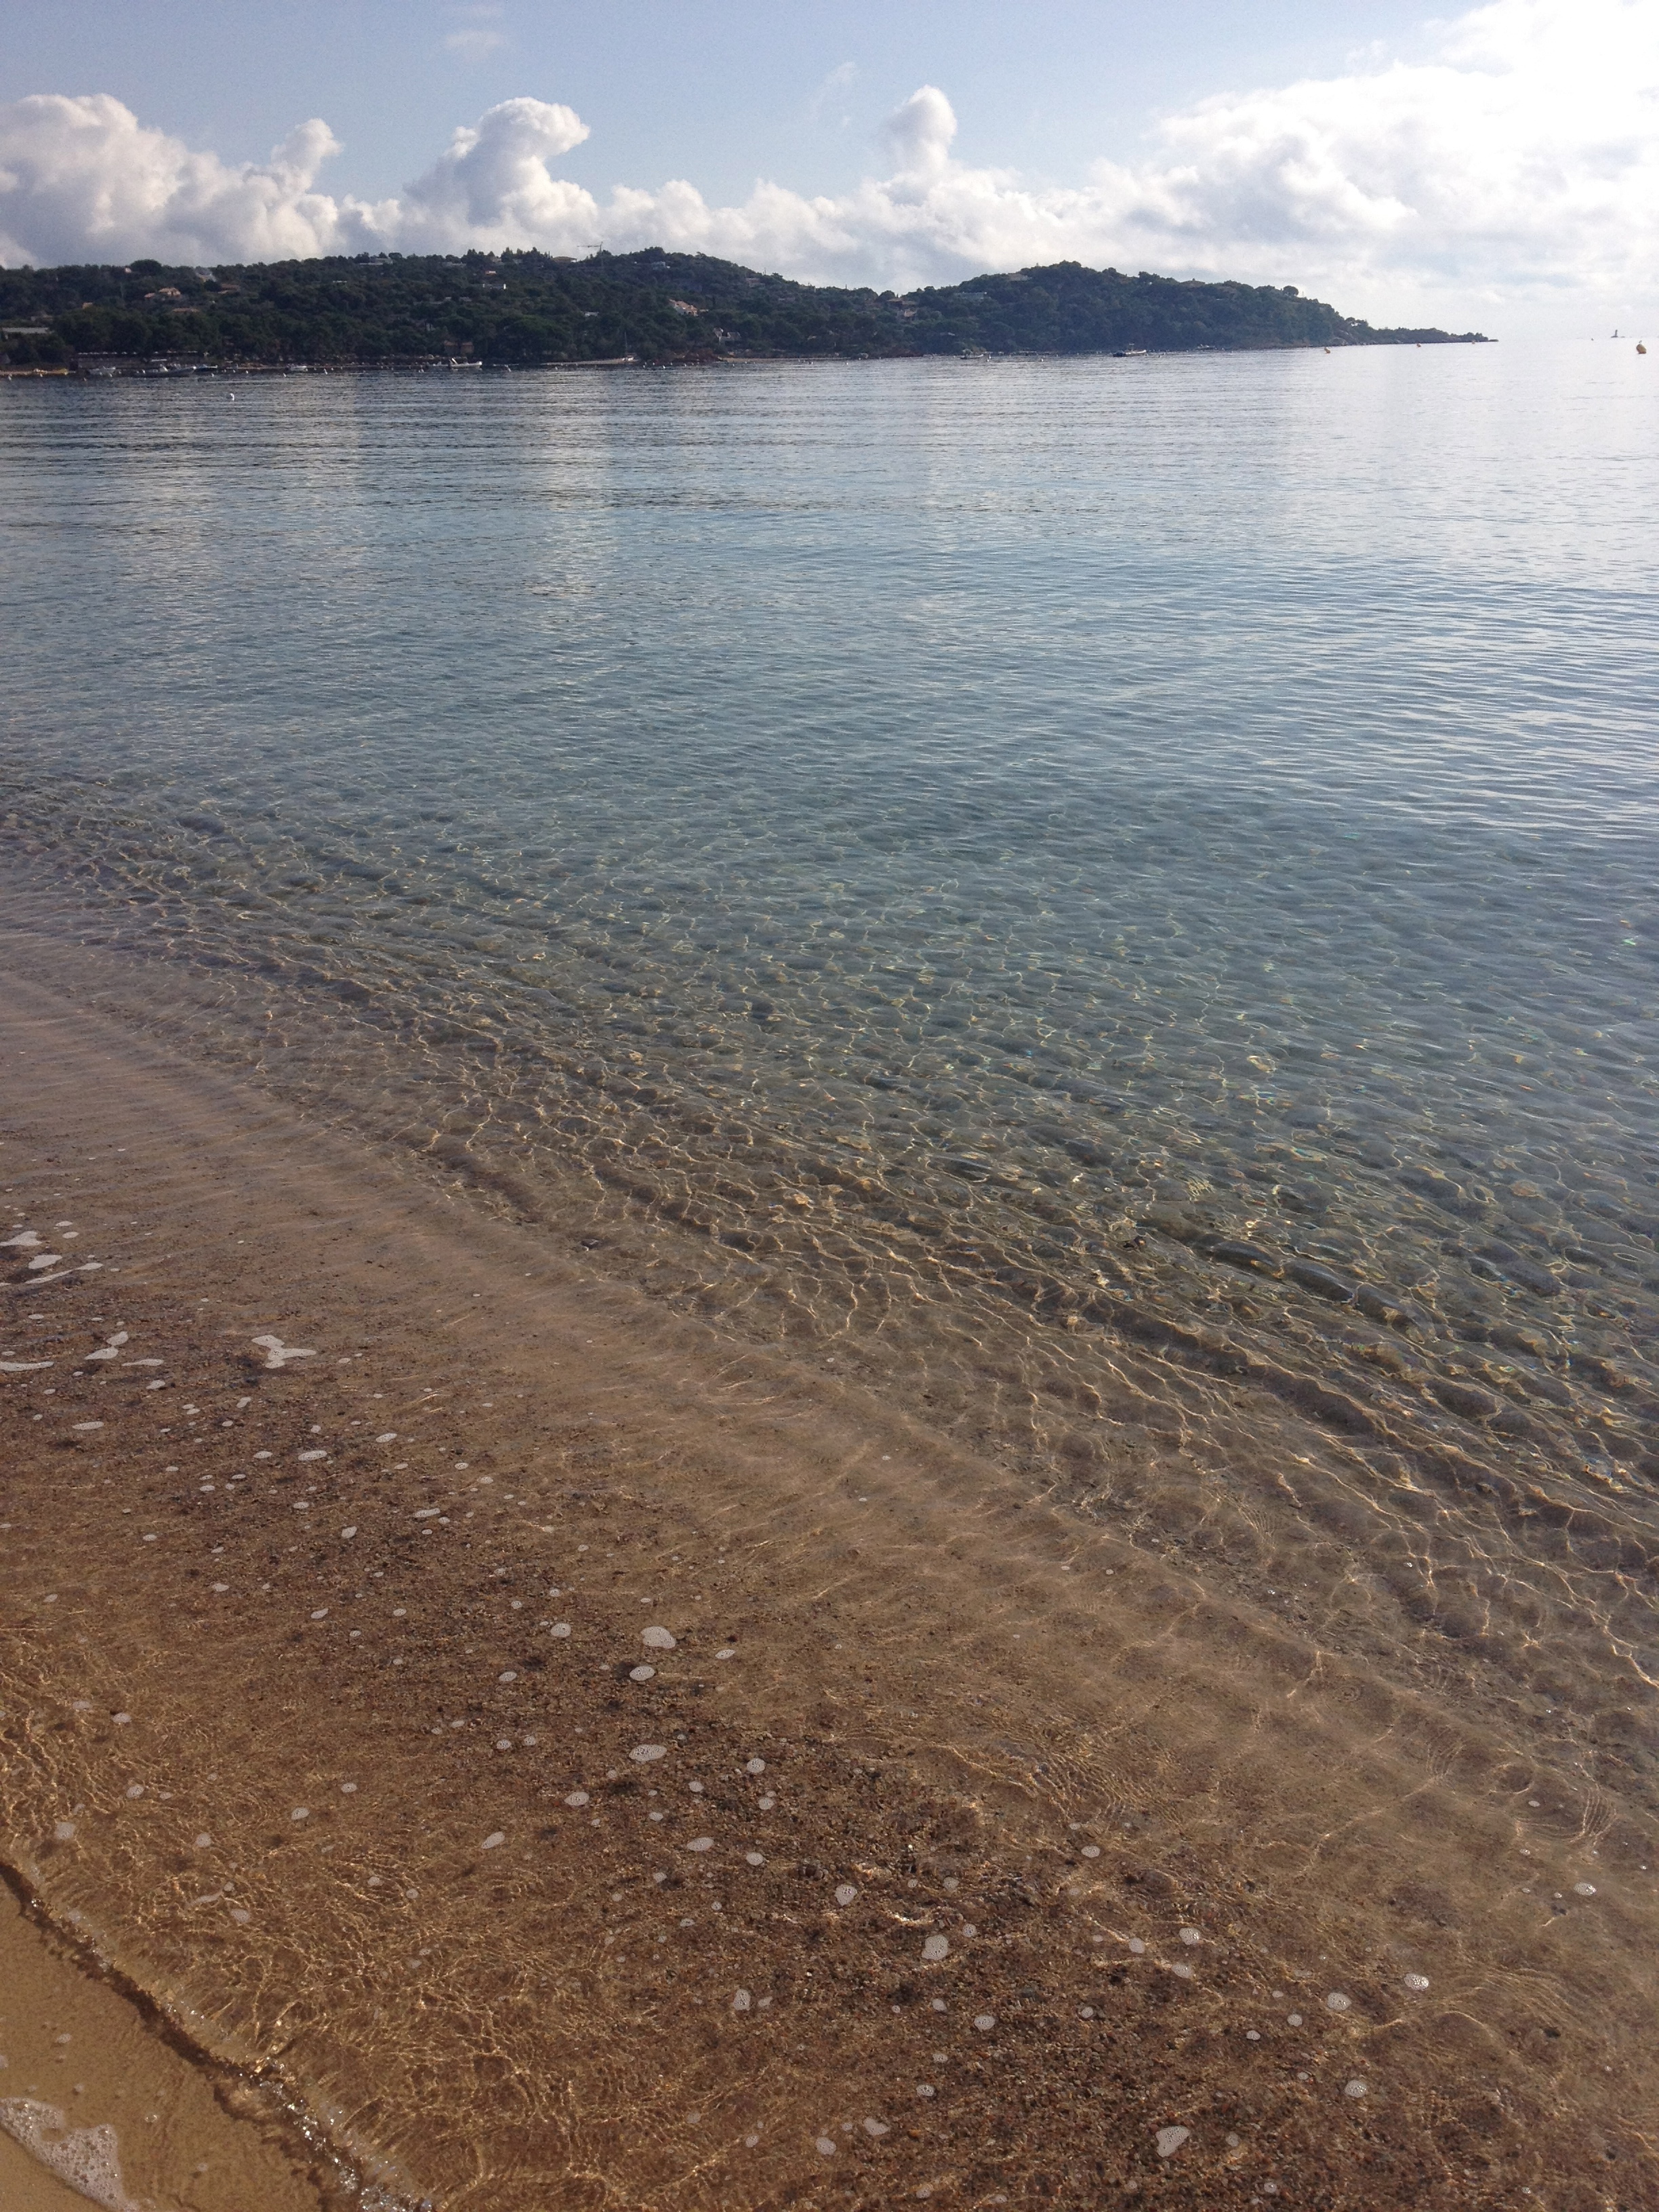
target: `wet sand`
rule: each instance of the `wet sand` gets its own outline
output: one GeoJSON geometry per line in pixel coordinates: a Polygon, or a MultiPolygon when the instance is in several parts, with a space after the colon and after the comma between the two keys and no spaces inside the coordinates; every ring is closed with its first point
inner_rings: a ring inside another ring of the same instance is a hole
{"type": "Polygon", "coordinates": [[[1659,2202],[1650,2038],[1655,1889],[1647,1823],[1455,1680],[1413,1689],[1254,1597],[1219,1557],[1155,1549],[1103,1530],[861,1384],[672,1314],[552,1243],[218,1076],[180,1066],[72,1002],[16,980],[5,985],[0,1168],[4,1258],[3,1855],[64,1946],[112,1962],[249,2144],[246,2172],[180,2179],[90,2079],[74,2123],[116,2124],[127,2189],[158,2206],[285,2212],[294,2201],[388,2208],[1109,2203],[1632,2208],[1659,2202]]]}
{"type": "Polygon", "coordinates": [[[183,2208],[243,2203],[281,2212],[306,2212],[317,2200],[279,2113],[262,2116],[240,2076],[211,2064],[134,1990],[72,1942],[65,1942],[9,1887],[0,1889],[0,2111],[16,2136],[0,2128],[0,2203],[9,2212],[76,2212],[88,2198],[61,2176],[73,2171],[116,2211],[132,2201],[128,2181],[143,2172],[145,2200],[183,2208]]]}

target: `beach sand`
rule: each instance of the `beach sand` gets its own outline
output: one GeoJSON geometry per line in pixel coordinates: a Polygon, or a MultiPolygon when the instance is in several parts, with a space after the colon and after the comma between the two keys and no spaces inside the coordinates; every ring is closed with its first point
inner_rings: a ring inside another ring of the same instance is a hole
{"type": "Polygon", "coordinates": [[[4,1297],[1,1850],[52,1955],[116,1971],[90,1995],[131,2012],[130,2061],[112,2024],[94,2031],[73,2125],[113,2124],[131,2197],[204,2212],[285,2212],[296,2204],[517,2208],[1097,2204],[1632,2208],[1659,2203],[1650,2027],[1655,1897],[1650,1830],[1457,1688],[1409,1690],[1241,1589],[1220,1560],[1132,1544],[832,1370],[731,1340],[585,1267],[583,1258],[224,1077],[177,1065],[58,989],[4,985],[0,1193],[4,1297]],[[171,2069],[193,2077],[200,2119],[144,2131],[128,2092],[171,2069]]]}
{"type": "Polygon", "coordinates": [[[127,2171],[142,2169],[163,2205],[244,2203],[280,2212],[307,2212],[317,2195],[280,2115],[261,2125],[258,2105],[240,2075],[212,2065],[133,1989],[49,1931],[9,1888],[0,1888],[0,2051],[7,2060],[0,2081],[0,2112],[21,2140],[0,2130],[0,2204],[8,2212],[77,2212],[88,2197],[61,2177],[69,2169],[115,2207],[130,2201],[127,2171]]]}

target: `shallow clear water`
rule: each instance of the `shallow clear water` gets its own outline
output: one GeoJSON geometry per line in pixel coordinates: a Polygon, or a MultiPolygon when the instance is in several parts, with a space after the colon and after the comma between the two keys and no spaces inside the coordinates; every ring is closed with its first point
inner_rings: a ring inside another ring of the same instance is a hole
{"type": "Polygon", "coordinates": [[[1659,1131],[1655,1080],[1659,627],[1649,540],[1659,471],[1652,362],[1589,345],[1059,362],[889,363],[660,375],[280,379],[4,391],[4,861],[12,921],[101,945],[146,1016],[585,1240],[595,1260],[744,1331],[795,1337],[1033,1466],[1079,1509],[1283,1570],[1292,1519],[1327,1588],[1383,1640],[1429,1632],[1517,1694],[1616,1713],[1659,1669],[1644,1571],[1659,1476],[1659,1131]],[[1284,1459],[1324,1458],[1292,1509],[1267,1497],[1284,1459]],[[1448,1500],[1431,1535],[1407,1493],[1448,1500]]]}

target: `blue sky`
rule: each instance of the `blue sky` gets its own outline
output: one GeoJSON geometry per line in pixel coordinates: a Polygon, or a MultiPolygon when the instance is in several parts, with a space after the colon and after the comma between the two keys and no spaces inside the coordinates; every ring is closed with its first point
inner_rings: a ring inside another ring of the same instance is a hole
{"type": "Polygon", "coordinates": [[[1643,322],[1659,300],[1659,0],[1503,0],[1437,17],[1394,0],[1088,3],[1055,0],[707,5],[701,0],[13,0],[0,59],[0,263],[157,257],[211,262],[350,251],[664,245],[714,252],[812,280],[908,287],[1057,258],[1299,285],[1371,319],[1578,334],[1643,322]]]}

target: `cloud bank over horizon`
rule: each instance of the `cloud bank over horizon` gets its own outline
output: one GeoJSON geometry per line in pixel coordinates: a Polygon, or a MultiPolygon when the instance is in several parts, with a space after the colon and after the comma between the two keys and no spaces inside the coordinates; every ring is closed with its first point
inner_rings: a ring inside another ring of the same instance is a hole
{"type": "Polygon", "coordinates": [[[811,197],[762,180],[739,206],[712,206],[684,179],[647,190],[619,185],[604,202],[552,167],[590,135],[571,107],[526,96],[493,106],[401,192],[376,202],[327,193],[317,179],[339,144],[323,120],[303,122],[264,163],[230,164],[150,127],[111,95],[36,94],[0,108],[0,264],[156,259],[208,264],[395,250],[415,252],[536,246],[557,254],[652,246],[707,252],[812,281],[900,289],[1059,259],[1299,285],[1375,319],[1470,319],[1482,307],[1601,301],[1623,309],[1653,294],[1659,234],[1659,0],[1497,0],[1443,26],[1432,59],[1410,63],[1378,58],[1345,75],[1211,98],[1161,120],[1140,162],[1097,161],[1084,183],[1055,187],[956,158],[957,118],[944,91],[924,84],[889,118],[882,134],[882,170],[840,196],[811,197]]]}

